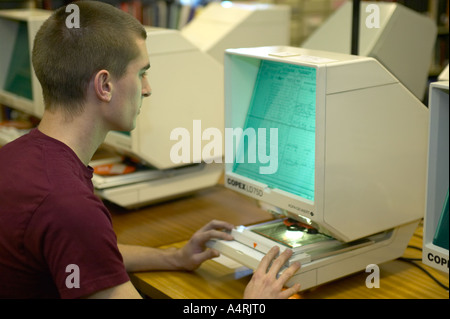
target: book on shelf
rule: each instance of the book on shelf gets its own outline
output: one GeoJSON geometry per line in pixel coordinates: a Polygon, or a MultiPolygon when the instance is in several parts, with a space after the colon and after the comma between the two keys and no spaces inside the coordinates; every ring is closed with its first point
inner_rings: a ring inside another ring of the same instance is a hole
{"type": "MultiPolygon", "coordinates": [[[[199,0],[100,0],[117,7],[124,11],[129,13],[139,20],[143,25],[175,29],[180,29],[188,23],[194,17],[197,12],[206,2],[199,0]]],[[[71,0],[41,0],[37,2],[37,7],[50,10],[55,10],[60,7],[68,4],[72,2],[71,0]]]]}

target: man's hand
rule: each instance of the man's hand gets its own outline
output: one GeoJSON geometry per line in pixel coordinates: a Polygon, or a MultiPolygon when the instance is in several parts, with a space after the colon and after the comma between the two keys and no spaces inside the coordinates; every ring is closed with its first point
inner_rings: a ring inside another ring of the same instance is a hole
{"type": "Polygon", "coordinates": [[[279,248],[275,245],[264,257],[255,271],[251,279],[244,292],[244,299],[287,299],[295,293],[299,291],[300,287],[298,283],[291,287],[283,290],[285,284],[300,267],[300,263],[296,262],[294,263],[277,278],[277,274],[282,267],[292,255],[292,251],[289,249],[285,250],[279,257],[275,259],[279,252],[279,248]],[[269,265],[273,261],[272,266],[269,265]]]}
{"type": "Polygon", "coordinates": [[[188,242],[188,243],[179,250],[179,259],[181,267],[186,270],[194,270],[200,266],[206,260],[219,256],[219,252],[216,250],[207,248],[205,245],[208,240],[215,239],[232,240],[233,238],[229,233],[222,231],[225,230],[231,231],[234,227],[232,224],[221,221],[213,220],[207,224],[195,233],[188,242]]]}

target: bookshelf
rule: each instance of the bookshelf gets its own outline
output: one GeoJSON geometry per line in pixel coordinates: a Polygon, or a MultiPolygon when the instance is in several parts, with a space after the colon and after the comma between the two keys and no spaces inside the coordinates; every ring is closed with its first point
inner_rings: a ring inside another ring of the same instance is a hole
{"type": "MultiPolygon", "coordinates": [[[[211,0],[99,0],[115,6],[131,14],[139,20],[143,25],[174,29],[180,29],[195,16],[202,7],[211,0]]],[[[75,1],[67,0],[36,0],[35,3],[36,7],[50,10],[54,10],[61,6],[75,1]]]]}
{"type": "MultiPolygon", "coordinates": [[[[180,29],[189,21],[194,17],[197,12],[209,2],[214,0],[97,0],[111,4],[128,12],[137,18],[142,23],[147,26],[153,26],[174,29],[180,29]]],[[[62,6],[72,2],[76,2],[78,0],[0,0],[0,9],[34,8],[50,10],[54,10],[62,6]]]]}
{"type": "MultiPolygon", "coordinates": [[[[100,0],[111,4],[131,13],[145,25],[174,29],[180,29],[196,15],[208,2],[221,0],[100,0]]],[[[262,3],[285,4],[291,6],[291,32],[290,45],[298,46],[338,8],[348,0],[237,0],[241,2],[257,2],[262,3]]],[[[431,17],[436,23],[438,27],[438,33],[432,62],[430,66],[430,77],[437,77],[448,63],[449,23],[449,0],[373,0],[371,1],[397,2],[431,17]]],[[[53,10],[72,1],[73,0],[0,0],[0,8],[28,8],[32,7],[53,10]]]]}

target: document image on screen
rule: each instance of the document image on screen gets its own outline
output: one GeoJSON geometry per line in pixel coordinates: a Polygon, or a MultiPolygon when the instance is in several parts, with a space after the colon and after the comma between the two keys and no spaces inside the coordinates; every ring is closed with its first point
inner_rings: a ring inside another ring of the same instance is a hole
{"type": "Polygon", "coordinates": [[[239,143],[245,143],[240,147],[233,165],[233,172],[265,184],[269,187],[283,190],[310,200],[314,201],[316,113],[316,68],[266,60],[262,60],[255,83],[254,89],[245,123],[244,132],[251,128],[256,132],[265,128],[265,141],[251,141],[262,136],[258,134],[250,135],[243,134],[239,143]],[[262,162],[258,152],[268,152],[270,143],[277,143],[278,168],[273,174],[261,174],[259,168],[267,164],[262,162]],[[273,129],[277,129],[278,139],[275,141],[269,137],[273,129]],[[264,150],[258,149],[261,145],[265,146],[264,150]],[[257,152],[255,155],[250,152],[257,152]],[[256,148],[251,146],[256,144],[256,148]]]}

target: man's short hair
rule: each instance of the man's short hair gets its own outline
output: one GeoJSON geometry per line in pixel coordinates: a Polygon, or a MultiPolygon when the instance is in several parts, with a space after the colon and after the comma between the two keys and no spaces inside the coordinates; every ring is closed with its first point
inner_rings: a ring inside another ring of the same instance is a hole
{"type": "Polygon", "coordinates": [[[42,85],[45,108],[51,111],[57,106],[64,106],[68,115],[75,115],[80,113],[86,99],[86,93],[89,82],[93,75],[103,69],[108,70],[113,77],[120,78],[125,72],[130,61],[138,57],[139,52],[136,42],[139,38],[146,39],[146,32],[142,24],[131,15],[111,5],[98,1],[79,1],[75,2],[79,9],[79,28],[75,27],[71,28],[66,25],[66,20],[73,11],[66,12],[65,6],[58,9],[43,24],[36,34],[32,55],[32,62],[36,75],[42,85]]]}

